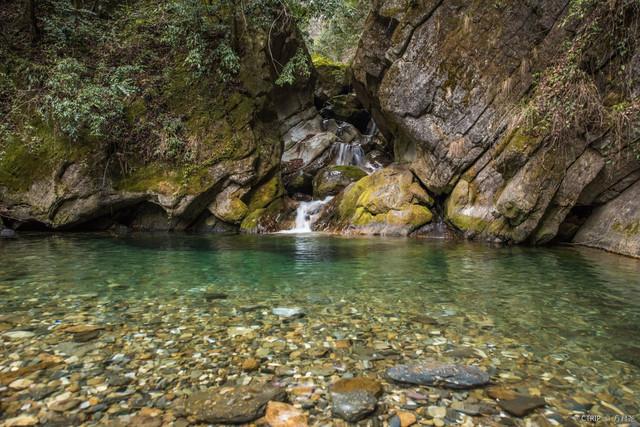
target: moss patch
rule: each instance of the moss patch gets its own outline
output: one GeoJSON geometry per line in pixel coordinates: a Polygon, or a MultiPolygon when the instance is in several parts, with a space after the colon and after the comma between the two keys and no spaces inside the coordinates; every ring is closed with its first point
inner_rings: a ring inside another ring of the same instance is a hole
{"type": "Polygon", "coordinates": [[[86,159],[94,146],[93,142],[72,142],[55,134],[52,128],[44,123],[35,123],[25,131],[27,143],[16,136],[12,136],[0,142],[0,185],[7,187],[9,191],[15,192],[28,190],[34,182],[51,176],[60,163],[64,161],[71,162],[86,159]]]}

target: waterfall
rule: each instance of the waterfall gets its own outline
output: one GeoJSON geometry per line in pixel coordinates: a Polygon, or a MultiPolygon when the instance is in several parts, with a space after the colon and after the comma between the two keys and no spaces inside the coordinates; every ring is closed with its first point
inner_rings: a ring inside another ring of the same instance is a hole
{"type": "Polygon", "coordinates": [[[329,196],[322,200],[316,200],[308,202],[300,202],[297,208],[296,214],[295,225],[294,229],[280,231],[279,233],[288,234],[309,233],[313,231],[312,226],[318,218],[321,211],[324,206],[333,199],[333,196],[329,196]]]}
{"type": "Polygon", "coordinates": [[[360,144],[336,143],[336,150],[337,151],[336,158],[336,165],[341,166],[355,165],[356,166],[363,166],[363,162],[365,154],[360,144]]]}

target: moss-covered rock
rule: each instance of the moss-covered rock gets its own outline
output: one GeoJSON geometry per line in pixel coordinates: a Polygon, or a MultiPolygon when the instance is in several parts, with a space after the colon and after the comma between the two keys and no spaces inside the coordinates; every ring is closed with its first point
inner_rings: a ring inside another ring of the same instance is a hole
{"type": "Polygon", "coordinates": [[[322,199],[328,196],[336,195],[351,183],[359,180],[367,175],[363,170],[356,166],[330,166],[319,171],[314,178],[313,183],[313,193],[315,198],[322,199]]]}
{"type": "Polygon", "coordinates": [[[422,188],[412,173],[407,169],[401,166],[392,166],[373,173],[348,186],[335,200],[332,206],[318,223],[320,228],[328,230],[359,234],[396,235],[407,235],[433,220],[433,215],[428,206],[432,206],[434,202],[427,192],[422,188]]]}
{"type": "Polygon", "coordinates": [[[347,64],[335,62],[328,58],[314,53],[312,57],[313,64],[317,72],[318,76],[316,83],[315,95],[318,100],[323,103],[336,96],[349,92],[350,86],[350,71],[347,64]]]}

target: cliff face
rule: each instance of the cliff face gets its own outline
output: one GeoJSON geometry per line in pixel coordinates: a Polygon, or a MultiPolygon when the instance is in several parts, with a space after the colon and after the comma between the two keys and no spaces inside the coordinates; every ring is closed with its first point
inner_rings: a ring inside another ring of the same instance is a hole
{"type": "MultiPolygon", "coordinates": [[[[0,215],[9,226],[25,229],[105,229],[118,224],[141,230],[224,230],[238,226],[246,216],[278,199],[283,193],[279,167],[283,149],[280,128],[287,125],[287,119],[313,106],[311,62],[293,20],[274,20],[278,11],[258,11],[248,18],[238,8],[216,10],[209,22],[197,21],[206,30],[190,27],[190,21],[172,32],[163,30],[185,16],[185,11],[175,10],[172,2],[139,2],[121,14],[83,11],[82,17],[89,16],[87,25],[112,27],[116,38],[106,43],[101,39],[87,49],[80,45],[59,54],[50,21],[64,18],[64,14],[55,15],[56,9],[39,9],[42,16],[33,18],[42,35],[28,43],[23,40],[24,29],[16,27],[12,43],[3,48],[2,87],[11,87],[3,106],[9,105],[2,123],[9,131],[0,133],[0,215]],[[64,89],[73,90],[71,78],[78,76],[78,92],[85,93],[88,82],[99,81],[89,89],[103,92],[88,101],[66,92],[56,101],[54,113],[68,103],[79,101],[76,110],[89,103],[87,117],[100,119],[101,103],[111,88],[96,76],[105,63],[133,70],[128,81],[136,88],[122,100],[122,114],[116,115],[118,105],[108,107],[110,124],[91,135],[91,122],[84,122],[74,137],[63,131],[66,117],[40,113],[47,100],[53,97],[50,85],[44,84],[31,94],[33,102],[21,103],[18,94],[30,91],[29,76],[20,72],[23,63],[45,70],[43,79],[50,81],[60,73],[64,89]],[[193,33],[202,32],[201,41],[228,47],[228,51],[208,50],[203,58],[193,58],[195,49],[184,53],[182,45],[191,47],[193,33]],[[291,74],[295,82],[276,84],[290,60],[297,56],[308,63],[309,70],[291,74]],[[52,62],[86,64],[78,74],[62,73],[52,62]],[[212,68],[208,75],[197,74],[187,66],[195,59],[212,68]],[[221,75],[225,60],[233,76],[221,75]],[[123,130],[109,139],[111,129],[121,126],[123,130]],[[220,34],[207,31],[222,27],[220,34]]],[[[12,17],[19,23],[22,2],[10,2],[1,18],[9,27],[12,17]]],[[[254,1],[243,6],[250,11],[254,1]]],[[[53,7],[57,2],[44,2],[53,7]]]]}
{"type": "Polygon", "coordinates": [[[543,243],[558,238],[640,257],[640,211],[633,206],[640,177],[639,144],[640,51],[637,47],[639,8],[638,2],[577,2],[565,0],[542,0],[534,2],[497,2],[493,3],[450,0],[390,1],[376,1],[367,21],[353,67],[356,91],[387,137],[393,140],[397,162],[406,163],[423,185],[444,204],[446,221],[469,237],[509,242],[543,243]]]}

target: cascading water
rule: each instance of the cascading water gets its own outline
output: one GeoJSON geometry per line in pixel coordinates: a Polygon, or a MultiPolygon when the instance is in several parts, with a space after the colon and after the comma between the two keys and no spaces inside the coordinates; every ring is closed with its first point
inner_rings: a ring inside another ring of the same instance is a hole
{"type": "Polygon", "coordinates": [[[359,166],[363,166],[363,162],[365,154],[360,144],[337,143],[335,147],[336,151],[336,165],[341,166],[346,166],[350,165],[359,166]]]}
{"type": "MultiPolygon", "coordinates": [[[[367,135],[359,135],[358,137],[345,139],[351,142],[336,142],[331,149],[333,150],[333,163],[337,166],[357,166],[369,174],[380,168],[379,165],[373,164],[366,160],[364,149],[361,144],[362,138],[366,138],[368,143],[378,129],[373,119],[367,129],[367,135]]],[[[296,214],[295,227],[289,230],[280,231],[280,233],[287,234],[291,234],[310,233],[314,224],[318,218],[322,209],[334,197],[330,196],[322,200],[315,200],[307,202],[300,202],[297,208],[296,214]]],[[[343,136],[343,132],[348,132],[348,127],[343,123],[338,124],[337,135],[343,136]]]]}
{"type": "Polygon", "coordinates": [[[309,233],[313,231],[312,227],[319,215],[323,207],[334,198],[330,196],[322,200],[316,200],[308,202],[300,202],[296,212],[295,226],[293,229],[280,231],[283,234],[290,234],[309,233]]]}

